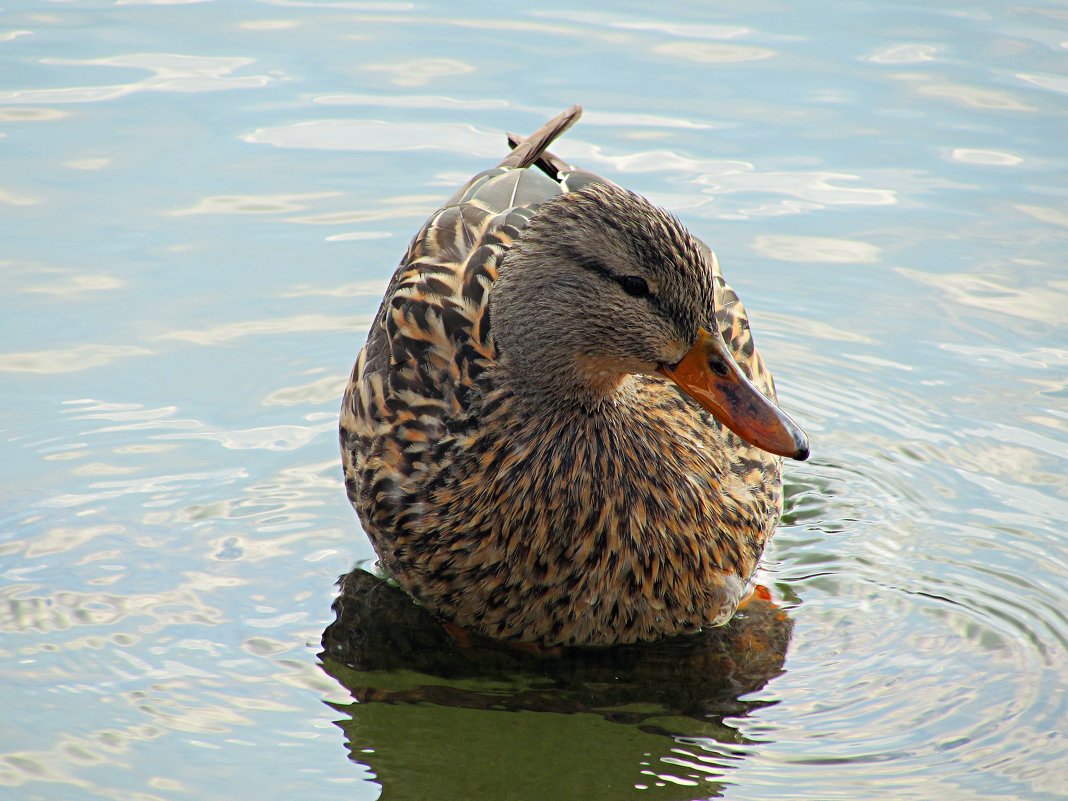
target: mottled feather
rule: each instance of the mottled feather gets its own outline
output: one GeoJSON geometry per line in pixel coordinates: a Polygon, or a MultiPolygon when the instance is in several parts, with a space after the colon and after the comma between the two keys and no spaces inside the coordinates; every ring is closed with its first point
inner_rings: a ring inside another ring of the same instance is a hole
{"type": "MultiPolygon", "coordinates": [[[[385,568],[408,592],[440,616],[491,636],[548,644],[606,644],[653,639],[727,621],[739,603],[781,511],[780,459],[743,442],[664,378],[633,374],[620,385],[617,398],[589,409],[537,408],[515,390],[515,377],[505,375],[489,301],[510,251],[545,204],[575,191],[623,192],[605,179],[574,169],[545,149],[578,115],[571,109],[528,139],[510,137],[515,150],[501,165],[473,177],[417,232],[393,277],[346,389],[339,421],[347,492],[385,568]]],[[[745,310],[707,245],[692,239],[714,290],[714,308],[708,308],[741,369],[766,395],[774,399],[772,378],[755,348],[745,310]]],[[[689,236],[673,218],[664,218],[681,239],[689,236]]]]}

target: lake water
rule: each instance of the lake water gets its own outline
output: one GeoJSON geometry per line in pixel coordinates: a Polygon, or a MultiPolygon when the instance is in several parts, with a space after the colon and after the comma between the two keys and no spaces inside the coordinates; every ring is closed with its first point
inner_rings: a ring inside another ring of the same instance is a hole
{"type": "Polygon", "coordinates": [[[576,10],[571,3],[161,2],[8,2],[0,15],[0,703],[0,799],[699,799],[1060,799],[1068,785],[1068,268],[1068,5],[1052,2],[616,3],[612,11],[576,10]],[[369,660],[332,610],[337,576],[374,557],[342,490],[335,432],[340,391],[388,277],[416,227],[461,182],[503,155],[505,130],[526,132],[575,101],[588,111],[554,150],[671,208],[714,249],[745,303],[784,404],[812,437],[812,461],[787,464],[787,511],[761,576],[777,607],[755,609],[721,642],[698,655],[653,649],[592,664],[461,653],[430,631],[385,626],[369,660]]]}

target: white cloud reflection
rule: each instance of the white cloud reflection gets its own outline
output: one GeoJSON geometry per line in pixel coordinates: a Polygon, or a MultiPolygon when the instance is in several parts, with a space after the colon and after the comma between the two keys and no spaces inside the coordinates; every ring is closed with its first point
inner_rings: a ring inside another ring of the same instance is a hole
{"type": "Polygon", "coordinates": [[[19,372],[43,374],[53,374],[73,372],[104,366],[120,359],[135,356],[151,355],[152,351],[143,347],[128,345],[109,345],[90,343],[85,343],[67,348],[27,352],[0,354],[0,372],[19,372]]]}
{"type": "Polygon", "coordinates": [[[286,213],[303,210],[309,206],[311,201],[341,196],[342,192],[327,192],[296,194],[232,195],[212,196],[204,198],[193,206],[168,212],[172,216],[182,216],[202,214],[269,214],[286,213]]]}
{"type": "Polygon", "coordinates": [[[271,318],[240,321],[202,329],[186,329],[160,334],[159,339],[184,341],[202,345],[213,345],[249,336],[328,331],[348,331],[363,330],[371,321],[366,318],[311,314],[277,318],[271,318]]]}
{"type": "Polygon", "coordinates": [[[863,59],[878,64],[912,64],[933,61],[938,49],[932,45],[913,43],[903,43],[880,48],[863,59]]]}
{"type": "Polygon", "coordinates": [[[781,261],[825,263],[873,263],[879,261],[881,249],[873,244],[858,241],[833,238],[777,235],[759,236],[754,240],[753,249],[761,255],[781,261]]]}
{"type": "Polygon", "coordinates": [[[72,59],[45,59],[40,63],[63,66],[102,66],[148,71],[150,75],[138,81],[94,86],[61,87],[42,89],[12,89],[0,91],[0,104],[25,103],[81,103],[113,100],[140,92],[160,92],[185,93],[257,88],[271,84],[275,79],[265,75],[244,75],[236,76],[232,74],[255,63],[255,59],[240,57],[214,57],[159,53],[141,53],[86,60],[72,59]]]}
{"type": "Polygon", "coordinates": [[[398,86],[411,87],[420,86],[442,78],[453,78],[457,76],[474,72],[475,68],[465,62],[456,59],[438,58],[425,58],[396,63],[392,62],[387,63],[366,65],[361,68],[367,71],[387,74],[391,83],[398,86]]]}
{"type": "Polygon", "coordinates": [[[505,141],[501,133],[479,130],[470,124],[425,122],[411,123],[386,122],[379,120],[313,120],[298,123],[258,129],[244,137],[247,142],[287,148],[302,148],[322,150],[386,152],[425,149],[442,150],[486,158],[501,157],[505,141]]]}

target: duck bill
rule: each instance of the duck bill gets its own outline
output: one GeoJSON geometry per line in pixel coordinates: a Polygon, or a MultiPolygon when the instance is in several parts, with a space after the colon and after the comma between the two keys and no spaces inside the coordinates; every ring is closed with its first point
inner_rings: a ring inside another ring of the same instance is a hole
{"type": "Polygon", "coordinates": [[[658,369],[723,424],[748,443],[771,453],[804,461],[809,455],[808,437],[794,422],[745,377],[719,335],[702,328],[694,345],[678,364],[658,369]]]}

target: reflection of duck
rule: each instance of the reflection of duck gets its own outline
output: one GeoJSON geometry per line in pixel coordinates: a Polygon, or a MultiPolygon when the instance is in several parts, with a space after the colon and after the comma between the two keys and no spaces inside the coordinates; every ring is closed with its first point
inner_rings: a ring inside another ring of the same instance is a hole
{"type": "Polygon", "coordinates": [[[333,605],[337,618],[323,633],[322,667],[351,693],[354,704],[330,704],[339,711],[353,761],[368,765],[383,788],[382,798],[562,798],[617,799],[638,795],[655,800],[705,798],[715,795],[719,780],[747,754],[748,742],[735,721],[770,702],[740,697],[757,691],[781,672],[793,625],[784,611],[757,597],[725,627],[660,642],[608,648],[566,649],[556,658],[546,658],[475,636],[472,646],[461,648],[424,608],[413,604],[399,587],[358,569],[341,579],[341,593],[333,605]],[[633,784],[647,785],[649,790],[633,791],[633,784]]]}
{"type": "Polygon", "coordinates": [[[803,459],[809,453],[805,435],[775,406],[773,382],[753,344],[745,311],[722,277],[714,254],[665,211],[599,177],[570,167],[545,150],[580,114],[575,106],[521,141],[500,165],[473,178],[417,233],[390,284],[345,393],[340,425],[347,489],[386,571],[434,613],[489,636],[550,644],[608,644],[650,640],[725,622],[734,613],[781,511],[781,454],[803,459]]]}

